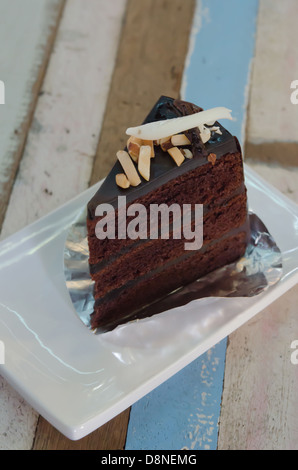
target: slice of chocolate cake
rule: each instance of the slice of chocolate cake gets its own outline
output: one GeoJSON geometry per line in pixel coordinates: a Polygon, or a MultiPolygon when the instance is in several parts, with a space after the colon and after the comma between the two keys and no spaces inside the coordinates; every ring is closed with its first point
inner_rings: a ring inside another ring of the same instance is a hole
{"type": "Polygon", "coordinates": [[[91,327],[106,331],[129,320],[142,317],[142,308],[214,270],[236,260],[244,254],[248,239],[249,228],[241,149],[237,138],[232,136],[218,121],[211,123],[209,117],[216,115],[216,111],[209,113],[190,103],[162,96],[147,117],[143,124],[153,123],[157,124],[128,129],[127,147],[117,153],[117,161],[100,188],[88,204],[87,228],[88,232],[90,274],[94,282],[94,312],[91,316],[91,327]],[[193,126],[193,117],[209,121],[193,126]]]}

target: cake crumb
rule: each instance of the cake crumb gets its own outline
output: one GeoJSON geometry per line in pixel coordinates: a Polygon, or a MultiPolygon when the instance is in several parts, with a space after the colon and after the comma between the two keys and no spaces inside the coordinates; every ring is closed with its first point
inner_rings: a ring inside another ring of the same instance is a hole
{"type": "Polygon", "coordinates": [[[214,153],[210,153],[208,156],[208,161],[214,165],[216,161],[216,154],[214,153]]]}

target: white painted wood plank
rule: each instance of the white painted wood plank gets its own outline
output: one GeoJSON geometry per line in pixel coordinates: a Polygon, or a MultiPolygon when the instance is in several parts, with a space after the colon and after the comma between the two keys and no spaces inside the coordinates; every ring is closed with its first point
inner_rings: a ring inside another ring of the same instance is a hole
{"type": "Polygon", "coordinates": [[[17,156],[16,154],[24,138],[23,126],[28,117],[34,94],[33,88],[35,84],[45,57],[45,53],[48,40],[56,23],[58,8],[61,4],[61,0],[7,0],[0,0],[0,16],[1,20],[0,27],[0,79],[5,85],[5,104],[0,105],[0,194],[3,204],[3,196],[15,170],[17,156]]]}
{"type": "Polygon", "coordinates": [[[298,66],[297,53],[298,31],[297,25],[298,5],[297,0],[285,0],[281,2],[269,0],[260,0],[258,24],[256,42],[256,55],[253,66],[249,108],[250,108],[250,116],[248,120],[248,141],[253,144],[257,144],[265,142],[298,142],[297,126],[298,114],[298,105],[292,104],[290,98],[293,91],[290,87],[292,81],[298,79],[298,66]]]}
{"type": "MultiPolygon", "coordinates": [[[[297,156],[297,167],[293,167],[289,168],[285,167],[279,164],[268,164],[256,161],[257,162],[250,161],[248,165],[255,171],[263,178],[268,181],[280,191],[288,197],[292,199],[298,204],[298,154],[297,156]]],[[[297,150],[298,153],[298,147],[297,150]]]]}
{"type": "MultiPolygon", "coordinates": [[[[35,97],[36,92],[34,88],[46,59],[48,40],[55,26],[59,14],[60,0],[13,0],[0,0],[0,15],[1,19],[0,28],[0,78],[5,87],[5,104],[0,106],[0,205],[9,194],[9,185],[13,179],[16,163],[22,142],[25,137],[25,125],[35,97]]],[[[30,448],[36,423],[36,414],[12,388],[0,377],[0,449],[30,448]]]]}
{"type": "MultiPolygon", "coordinates": [[[[226,365],[218,441],[218,448],[222,450],[298,450],[298,414],[297,401],[298,379],[298,366],[291,363],[291,341],[298,339],[297,316],[298,287],[296,286],[267,308],[248,323],[230,335],[226,355],[226,365]]],[[[257,162],[249,165],[264,178],[293,200],[298,204],[298,169],[294,167],[290,170],[279,165],[270,165],[257,162]]]]}
{"type": "Polygon", "coordinates": [[[88,186],[105,107],[108,90],[115,60],[122,19],[126,3],[126,0],[116,0],[109,2],[102,0],[89,0],[87,9],[84,0],[71,0],[66,6],[59,30],[55,47],[50,61],[42,89],[42,94],[38,102],[18,176],[15,183],[1,234],[3,238],[50,211],[79,193],[88,186]]]}
{"type": "MultiPolygon", "coordinates": [[[[298,450],[298,414],[297,401],[298,379],[298,366],[291,363],[291,342],[298,339],[297,317],[298,287],[296,286],[251,321],[230,335],[227,351],[225,377],[220,420],[218,449],[249,450],[298,450]]],[[[248,164],[265,179],[298,204],[298,161],[290,168],[282,162],[287,156],[287,151],[297,151],[297,146],[292,148],[279,145],[285,142],[297,142],[298,106],[290,102],[290,83],[298,77],[298,62],[296,57],[297,29],[295,24],[298,12],[298,4],[293,0],[286,0],[282,2],[272,2],[268,0],[260,0],[255,59],[252,76],[247,133],[247,142],[255,146],[253,151],[259,151],[258,155],[262,159],[263,143],[273,143],[272,150],[276,149],[279,163],[270,164],[251,159],[248,164]]]]}
{"type": "Polygon", "coordinates": [[[297,309],[298,287],[296,286],[252,320],[230,336],[226,359],[226,371],[220,425],[218,448],[222,450],[298,450],[298,414],[297,401],[298,379],[298,365],[292,364],[291,359],[292,350],[291,345],[292,341],[298,339],[297,328],[297,309]]]}
{"type": "MultiPolygon", "coordinates": [[[[85,0],[69,0],[66,5],[53,52],[37,105],[32,126],[29,133],[24,154],[10,200],[1,235],[4,238],[39,217],[44,215],[87,187],[91,172],[93,160],[99,135],[116,54],[122,21],[126,5],[126,0],[114,0],[110,2],[103,0],[89,0],[87,9],[85,0]]],[[[5,381],[0,380],[0,410],[5,409],[5,413],[0,415],[0,448],[15,449],[30,449],[33,441],[37,415],[23,400],[14,393],[5,381]]]]}

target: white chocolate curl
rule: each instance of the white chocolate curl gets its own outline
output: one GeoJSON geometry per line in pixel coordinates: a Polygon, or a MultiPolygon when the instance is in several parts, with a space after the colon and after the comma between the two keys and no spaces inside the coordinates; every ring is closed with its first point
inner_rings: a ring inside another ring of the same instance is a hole
{"type": "Polygon", "coordinates": [[[233,120],[231,113],[232,111],[224,107],[217,107],[193,114],[176,118],[149,123],[136,127],[131,127],[126,130],[126,134],[146,140],[156,140],[171,136],[208,123],[222,119],[228,119],[233,120]]]}

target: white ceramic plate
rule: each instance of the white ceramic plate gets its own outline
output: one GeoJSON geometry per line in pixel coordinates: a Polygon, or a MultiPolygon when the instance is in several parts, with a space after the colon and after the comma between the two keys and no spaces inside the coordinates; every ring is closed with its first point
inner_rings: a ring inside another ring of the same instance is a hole
{"type": "Polygon", "coordinates": [[[94,335],[80,320],[74,311],[65,283],[63,258],[64,244],[69,228],[99,185],[94,186],[60,208],[0,243],[0,339],[5,345],[5,364],[1,366],[0,372],[15,389],[47,420],[67,437],[74,440],[82,438],[131,405],[247,321],[297,283],[298,277],[298,206],[262,180],[252,170],[245,168],[250,209],[260,217],[276,241],[283,254],[283,275],[281,281],[256,297],[246,298],[211,298],[199,300],[149,319],[125,325],[103,335],[94,335]],[[181,311],[183,311],[184,327],[181,329],[181,311]]]}

